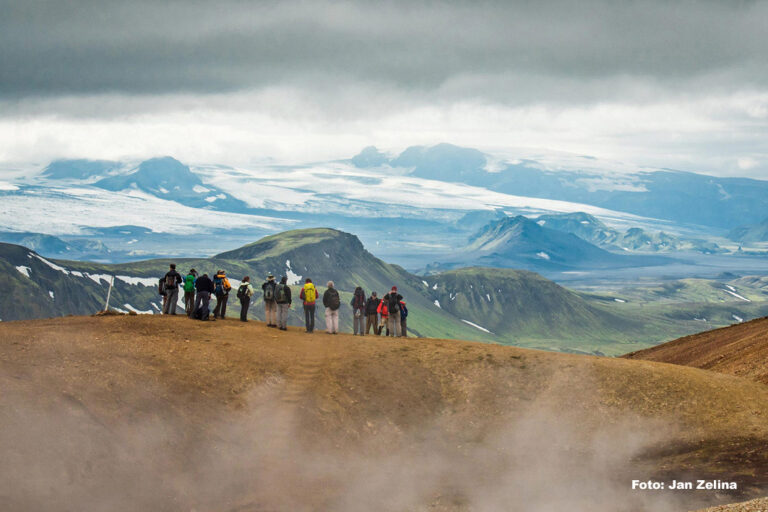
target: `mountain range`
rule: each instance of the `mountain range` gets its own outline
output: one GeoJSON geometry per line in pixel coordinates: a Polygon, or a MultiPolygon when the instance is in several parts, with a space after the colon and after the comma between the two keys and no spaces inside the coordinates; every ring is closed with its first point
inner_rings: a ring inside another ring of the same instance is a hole
{"type": "MultiPolygon", "coordinates": [[[[250,275],[258,290],[261,279],[269,273],[287,277],[296,295],[304,278],[311,277],[322,293],[327,281],[333,280],[342,295],[342,329],[351,330],[352,316],[349,304],[354,288],[361,285],[367,293],[377,291],[380,297],[395,284],[409,306],[409,329],[412,335],[479,340],[566,351],[608,354],[622,353],[663,341],[677,335],[699,331],[713,324],[697,322],[689,305],[659,309],[622,299],[573,292],[532,272],[484,267],[469,267],[421,276],[413,274],[397,265],[386,263],[368,252],[356,236],[333,229],[305,229],[284,232],[209,258],[157,259],[116,264],[50,259],[18,245],[0,244],[0,269],[8,279],[8,292],[0,296],[0,318],[5,321],[76,314],[90,314],[103,309],[110,281],[114,278],[110,304],[113,309],[124,312],[157,313],[161,307],[156,285],[173,260],[183,274],[191,268],[211,274],[225,268],[236,288],[242,276],[250,275]]],[[[715,311],[724,310],[717,318],[736,316],[748,319],[764,314],[764,302],[743,301],[734,297],[734,303],[708,306],[715,311]]],[[[303,325],[298,300],[290,315],[291,325],[303,325]]],[[[251,312],[255,318],[264,318],[259,292],[251,312]]],[[[233,295],[229,311],[234,313],[238,306],[233,295]]]]}
{"type": "MultiPolygon", "coordinates": [[[[476,149],[459,147],[448,144],[440,144],[433,146],[415,146],[408,148],[396,157],[384,161],[391,166],[408,168],[412,175],[428,179],[471,184],[499,192],[538,198],[554,199],[597,206],[647,217],[721,228],[735,227],[750,221],[761,221],[768,210],[768,182],[744,178],[721,178],[667,169],[646,170],[610,175],[589,170],[594,158],[583,157],[582,169],[570,170],[554,169],[534,160],[525,159],[495,165],[491,156],[476,149]],[[705,202],[708,208],[700,207],[705,202]]],[[[366,148],[366,155],[373,155],[376,148],[366,148]]],[[[358,155],[352,162],[368,161],[358,155]]],[[[381,158],[375,162],[381,165],[381,158]]]]}

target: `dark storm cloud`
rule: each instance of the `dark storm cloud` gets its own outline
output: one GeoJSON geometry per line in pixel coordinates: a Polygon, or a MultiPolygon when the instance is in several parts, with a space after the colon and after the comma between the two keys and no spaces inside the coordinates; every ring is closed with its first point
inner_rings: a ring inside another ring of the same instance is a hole
{"type": "Polygon", "coordinates": [[[375,84],[408,94],[437,91],[450,96],[469,96],[504,101],[531,101],[539,95],[583,100],[593,95],[622,94],[631,89],[700,89],[766,88],[768,73],[766,62],[768,2],[639,1],[481,2],[345,2],[166,2],[40,1],[0,0],[0,96],[7,98],[112,92],[138,94],[214,93],[285,85],[321,90],[335,84],[375,84]]]}

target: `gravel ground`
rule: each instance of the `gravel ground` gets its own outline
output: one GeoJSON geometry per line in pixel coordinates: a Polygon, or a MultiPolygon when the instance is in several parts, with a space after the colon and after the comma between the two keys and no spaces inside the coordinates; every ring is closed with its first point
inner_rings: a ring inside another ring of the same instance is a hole
{"type": "Polygon", "coordinates": [[[759,498],[751,501],[726,505],[703,509],[696,512],[768,512],[768,498],[759,498]]]}

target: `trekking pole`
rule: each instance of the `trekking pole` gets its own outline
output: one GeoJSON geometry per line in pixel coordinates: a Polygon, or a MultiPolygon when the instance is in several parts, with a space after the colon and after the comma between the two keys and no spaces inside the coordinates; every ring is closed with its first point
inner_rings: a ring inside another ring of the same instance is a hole
{"type": "Polygon", "coordinates": [[[111,276],[111,278],[109,284],[108,292],[106,300],[104,312],[108,312],[108,305],[110,300],[111,292],[114,280],[114,276],[111,276]]]}

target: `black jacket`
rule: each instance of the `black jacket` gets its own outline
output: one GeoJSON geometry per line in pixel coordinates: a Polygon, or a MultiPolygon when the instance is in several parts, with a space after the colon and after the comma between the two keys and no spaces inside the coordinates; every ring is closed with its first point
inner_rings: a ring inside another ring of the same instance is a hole
{"type": "Polygon", "coordinates": [[[340,298],[338,293],[334,288],[330,288],[325,291],[323,298],[323,304],[326,308],[330,308],[331,310],[335,310],[339,309],[340,303],[340,298]]]}
{"type": "Polygon", "coordinates": [[[377,314],[378,307],[382,299],[377,298],[369,297],[366,303],[365,310],[367,315],[377,314]]]}
{"type": "Polygon", "coordinates": [[[197,292],[208,292],[212,294],[214,293],[214,286],[213,282],[210,278],[205,275],[197,278],[195,285],[197,292]]]}

